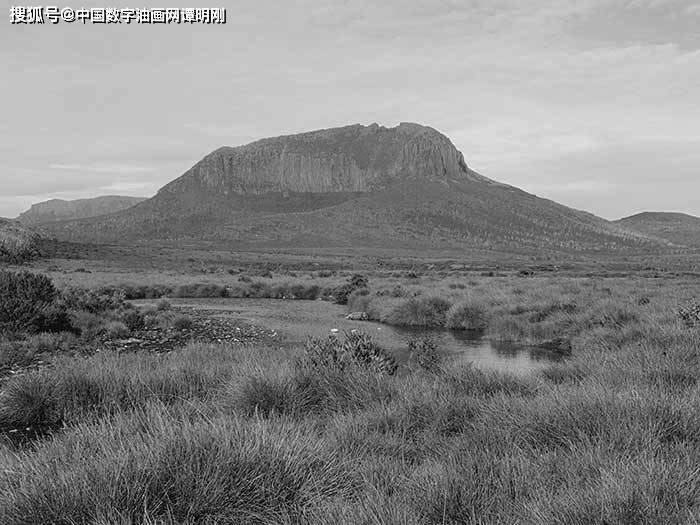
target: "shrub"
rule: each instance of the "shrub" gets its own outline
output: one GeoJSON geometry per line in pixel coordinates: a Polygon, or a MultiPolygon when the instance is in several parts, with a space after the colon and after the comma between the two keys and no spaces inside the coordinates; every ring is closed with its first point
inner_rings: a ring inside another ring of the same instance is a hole
{"type": "Polygon", "coordinates": [[[27,272],[16,273],[5,271],[0,271],[0,331],[27,331],[34,332],[47,322],[46,316],[49,307],[57,297],[57,291],[50,279],[44,275],[27,272]]]}
{"type": "Polygon", "coordinates": [[[446,320],[446,315],[451,306],[449,302],[439,297],[427,297],[423,298],[411,298],[397,305],[388,315],[384,321],[388,324],[404,326],[441,327],[445,326],[446,320]]]}
{"type": "Polygon", "coordinates": [[[428,372],[433,373],[439,372],[442,368],[443,355],[439,352],[436,342],[429,338],[424,338],[420,339],[412,338],[408,343],[408,351],[411,361],[417,364],[419,368],[428,372]]]}
{"type": "Polygon", "coordinates": [[[351,312],[367,312],[370,310],[371,298],[369,295],[369,290],[366,288],[362,288],[354,291],[348,296],[347,300],[348,310],[351,312]]]}
{"type": "Polygon", "coordinates": [[[51,304],[40,313],[34,324],[34,331],[39,332],[47,332],[51,333],[66,332],[79,333],[79,330],[72,325],[70,314],[62,307],[57,304],[51,304]]]}
{"type": "Polygon", "coordinates": [[[177,330],[185,330],[190,329],[193,325],[193,321],[191,317],[184,314],[182,314],[175,317],[172,321],[172,326],[177,330]]]}
{"type": "Polygon", "coordinates": [[[61,301],[66,308],[77,310],[82,310],[95,313],[118,309],[124,307],[124,302],[126,295],[124,291],[120,289],[107,288],[97,289],[68,288],[61,295],[61,301]]]}
{"type": "Polygon", "coordinates": [[[446,326],[451,329],[458,330],[484,330],[487,325],[487,314],[486,310],[482,305],[472,301],[464,301],[451,306],[446,315],[446,326]]]}
{"type": "Polygon", "coordinates": [[[290,290],[290,294],[296,299],[315,300],[319,295],[321,290],[318,285],[314,285],[308,286],[300,284],[296,284],[291,286],[290,290]]]}
{"type": "Polygon", "coordinates": [[[187,298],[209,298],[228,297],[228,291],[226,287],[213,284],[189,284],[179,286],[173,293],[174,297],[187,298]]]}
{"type": "Polygon", "coordinates": [[[108,339],[122,339],[127,337],[130,335],[130,331],[128,327],[122,322],[118,321],[110,321],[103,325],[100,331],[101,335],[102,335],[108,339]]]}
{"type": "Polygon", "coordinates": [[[128,337],[130,331],[126,324],[121,321],[84,311],[72,312],[71,321],[80,331],[82,337],[87,340],[98,339],[96,338],[116,339],[128,337]]]}
{"type": "Polygon", "coordinates": [[[169,311],[172,307],[170,302],[169,301],[165,299],[160,299],[156,305],[156,310],[161,312],[165,311],[169,311]]]}
{"type": "Polygon", "coordinates": [[[348,303],[348,298],[355,290],[368,288],[369,284],[369,281],[367,277],[361,274],[354,274],[349,278],[347,283],[341,285],[334,288],[332,294],[336,303],[338,304],[345,305],[348,303]]]}
{"type": "Polygon", "coordinates": [[[30,337],[24,340],[6,341],[0,343],[0,368],[5,366],[18,365],[22,366],[31,363],[35,358],[44,354],[53,355],[67,352],[75,346],[76,340],[74,334],[66,332],[61,333],[41,333],[30,337]]]}
{"type": "Polygon", "coordinates": [[[374,343],[369,335],[362,333],[357,332],[353,333],[345,333],[343,341],[334,336],[323,339],[310,338],[304,347],[305,359],[302,363],[313,368],[332,368],[342,371],[354,365],[361,365],[382,373],[393,374],[397,368],[396,362],[391,355],[374,343]]]}
{"type": "Polygon", "coordinates": [[[366,275],[360,274],[353,274],[349,279],[349,283],[354,289],[363,288],[369,288],[369,280],[366,275]]]}
{"type": "Polygon", "coordinates": [[[125,299],[133,300],[134,299],[154,299],[173,294],[173,289],[167,286],[161,285],[144,285],[140,286],[126,285],[122,285],[121,289],[124,293],[125,299]]]}
{"type": "Polygon", "coordinates": [[[127,327],[130,331],[134,331],[143,330],[145,327],[145,322],[144,315],[136,309],[130,309],[125,311],[122,315],[121,320],[127,327]]]}
{"type": "Polygon", "coordinates": [[[700,325],[700,302],[693,302],[689,304],[684,306],[679,309],[678,315],[681,320],[686,326],[690,328],[695,326],[700,325]]]}
{"type": "Polygon", "coordinates": [[[347,305],[349,295],[354,291],[354,288],[348,283],[335,287],[332,292],[332,295],[336,304],[343,305],[347,305]]]}
{"type": "Polygon", "coordinates": [[[254,281],[249,286],[249,292],[250,296],[258,298],[266,298],[271,296],[272,292],[272,288],[270,284],[260,281],[254,281]]]}
{"type": "Polygon", "coordinates": [[[92,339],[102,334],[107,321],[106,318],[99,315],[84,311],[75,311],[71,313],[71,322],[80,332],[85,339],[92,339]]]}

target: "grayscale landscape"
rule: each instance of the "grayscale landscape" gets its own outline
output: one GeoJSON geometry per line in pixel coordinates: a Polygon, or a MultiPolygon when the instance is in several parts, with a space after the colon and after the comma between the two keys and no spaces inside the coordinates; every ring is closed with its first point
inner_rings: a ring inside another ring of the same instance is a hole
{"type": "Polygon", "coordinates": [[[19,52],[0,51],[11,77],[0,93],[27,102],[41,85],[47,101],[6,110],[0,217],[0,524],[467,524],[690,524],[700,522],[700,218],[699,91],[700,9],[686,1],[432,2],[419,6],[390,1],[381,5],[330,1],[305,3],[305,9],[244,2],[228,9],[226,24],[139,27],[116,24],[7,25],[0,39],[19,52]]]}

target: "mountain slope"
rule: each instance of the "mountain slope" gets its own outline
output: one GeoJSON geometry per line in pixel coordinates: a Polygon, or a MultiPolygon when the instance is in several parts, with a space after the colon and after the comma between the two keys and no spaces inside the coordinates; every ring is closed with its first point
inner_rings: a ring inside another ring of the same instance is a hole
{"type": "Polygon", "coordinates": [[[109,214],[127,209],[146,199],[139,197],[115,196],[110,195],[86,199],[70,200],[55,199],[33,204],[30,209],[20,214],[17,220],[24,224],[32,225],[55,221],[86,218],[109,214]]]}
{"type": "Polygon", "coordinates": [[[665,243],[619,227],[585,212],[578,211],[494,181],[472,171],[449,139],[430,127],[405,123],[393,128],[355,125],[263,140],[235,148],[221,148],[208,155],[180,177],[162,188],[154,197],[122,212],[105,217],[52,224],[49,230],[63,239],[117,242],[156,239],[165,240],[230,241],[238,244],[307,247],[347,246],[484,248],[523,252],[559,251],[592,252],[639,252],[665,249],[665,243]]]}
{"type": "Polygon", "coordinates": [[[675,244],[695,248],[700,248],[700,218],[682,213],[662,212],[643,212],[614,222],[619,225],[642,234],[665,239],[675,244]]]}

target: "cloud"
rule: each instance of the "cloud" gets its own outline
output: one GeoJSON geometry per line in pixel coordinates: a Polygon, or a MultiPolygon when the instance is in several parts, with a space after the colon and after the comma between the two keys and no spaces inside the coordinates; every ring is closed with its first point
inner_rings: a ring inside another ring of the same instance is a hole
{"type": "MultiPolygon", "coordinates": [[[[263,0],[241,0],[225,25],[217,27],[110,27],[72,26],[8,28],[0,33],[0,58],[10,73],[0,87],[0,97],[14,102],[5,108],[0,126],[1,216],[13,197],[54,193],[65,195],[157,187],[175,178],[216,147],[247,143],[259,138],[360,122],[393,125],[401,121],[423,122],[447,134],[464,154],[468,164],[490,177],[527,188],[534,184],[549,197],[568,199],[598,187],[609,172],[623,185],[654,179],[670,207],[687,207],[691,199],[685,179],[697,165],[697,124],[700,120],[700,37],[696,0],[430,0],[425,2],[313,0],[282,3],[263,0]],[[645,151],[655,151],[658,159],[649,158],[645,151]],[[663,185],[669,177],[680,182],[663,185]]],[[[606,214],[629,198],[597,191],[594,198],[576,205],[606,214]]]]}
{"type": "Polygon", "coordinates": [[[121,174],[135,174],[150,173],[156,171],[156,168],[147,166],[115,165],[90,165],[68,164],[52,164],[48,166],[52,169],[100,173],[121,174]]]}

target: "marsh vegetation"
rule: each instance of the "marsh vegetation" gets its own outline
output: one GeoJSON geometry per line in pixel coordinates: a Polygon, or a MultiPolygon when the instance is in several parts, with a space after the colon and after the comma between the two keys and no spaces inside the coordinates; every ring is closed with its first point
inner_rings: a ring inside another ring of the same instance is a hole
{"type": "MultiPolygon", "coordinates": [[[[347,294],[348,311],[362,310],[384,323],[482,330],[492,337],[541,343],[561,338],[571,344],[563,360],[524,376],[479,369],[420,338],[411,341],[410,360],[396,364],[357,324],[358,332],[289,345],[271,341],[216,344],[190,343],[167,352],[91,351],[116,332],[139,330],[142,324],[188,327],[178,310],[165,300],[149,308],[132,306],[118,290],[78,290],[37,277],[7,277],[54,287],[45,305],[28,293],[27,319],[43,319],[49,313],[69,323],[57,333],[31,323],[6,328],[1,352],[41,352],[42,362],[0,382],[0,522],[5,523],[552,523],[694,523],[700,514],[700,327],[691,316],[699,288],[693,279],[594,278],[455,275],[394,275],[375,272],[347,294]]],[[[261,279],[297,279],[322,289],[350,285],[355,272],[325,277],[304,274],[261,279]]]]}

